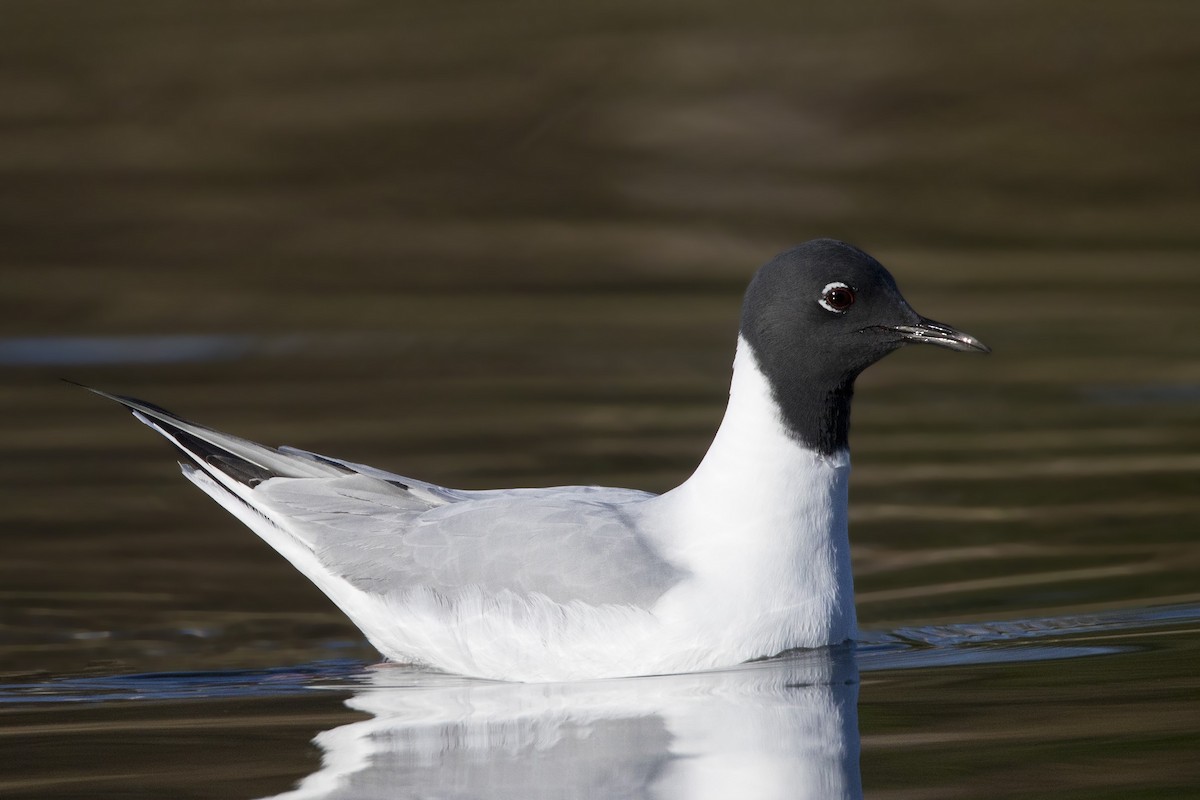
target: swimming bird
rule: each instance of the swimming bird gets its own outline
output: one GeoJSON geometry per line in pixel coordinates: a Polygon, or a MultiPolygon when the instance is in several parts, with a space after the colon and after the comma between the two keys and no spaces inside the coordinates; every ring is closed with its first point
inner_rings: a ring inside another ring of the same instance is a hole
{"type": "Polygon", "coordinates": [[[792,649],[827,646],[857,637],[847,522],[850,408],[855,378],[867,367],[905,344],[925,343],[960,351],[989,351],[977,338],[919,315],[904,299],[890,273],[872,256],[846,243],[821,238],[780,253],[756,272],[744,296],[728,406],[712,444],[693,474],[678,487],[659,495],[633,489],[581,486],[479,490],[454,489],[296,448],[265,446],[192,423],[148,402],[106,393],[178,448],[184,475],[255,532],[329,596],[386,658],[472,676],[516,681],[552,681],[685,672],[728,666],[792,649]]]}

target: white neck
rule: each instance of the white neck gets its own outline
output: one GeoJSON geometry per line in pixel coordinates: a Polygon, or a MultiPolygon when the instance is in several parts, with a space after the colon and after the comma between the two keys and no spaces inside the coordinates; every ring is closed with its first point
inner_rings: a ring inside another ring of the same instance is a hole
{"type": "Polygon", "coordinates": [[[823,645],[854,637],[855,620],[847,527],[848,452],[825,458],[787,434],[767,380],[760,370],[750,346],[739,337],[728,407],[715,439],[694,474],[680,486],[659,498],[659,513],[664,514],[662,530],[674,532],[663,545],[696,576],[696,585],[718,590],[728,604],[730,596],[744,600],[745,608],[728,610],[743,617],[730,624],[778,625],[786,647],[823,645]]]}
{"type": "MultiPolygon", "coordinates": [[[[849,465],[848,452],[840,452],[831,457],[821,456],[788,434],[766,378],[761,371],[750,345],[739,336],[736,352],[728,406],[715,438],[698,468],[686,484],[697,483],[708,488],[725,487],[725,492],[733,487],[749,496],[773,489],[783,496],[794,495],[800,488],[787,479],[796,475],[788,468],[802,467],[806,472],[814,467],[842,468],[849,465]]],[[[783,498],[778,495],[770,498],[777,502],[783,498]]]]}

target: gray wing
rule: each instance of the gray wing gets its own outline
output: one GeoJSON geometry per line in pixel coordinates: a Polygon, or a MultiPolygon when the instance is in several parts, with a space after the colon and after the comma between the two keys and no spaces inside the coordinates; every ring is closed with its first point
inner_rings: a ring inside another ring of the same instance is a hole
{"type": "Polygon", "coordinates": [[[290,532],[310,547],[325,567],[361,589],[377,593],[425,586],[446,594],[473,584],[486,594],[508,589],[521,594],[540,593],[558,602],[615,603],[647,607],[684,576],[663,558],[638,524],[636,505],[654,495],[633,490],[575,487],[470,492],[450,490],[382,472],[389,478],[360,474],[331,478],[276,478],[258,485],[253,495],[289,521],[290,532]]]}
{"type": "MultiPolygon", "coordinates": [[[[471,492],[450,489],[358,464],[293,448],[272,448],[191,423],[156,405],[91,389],[129,408],[138,419],[165,436],[186,458],[185,473],[281,552],[298,542],[316,556],[321,568],[363,589],[381,593],[423,586],[448,595],[472,585],[488,594],[508,589],[521,594],[540,593],[558,602],[619,603],[648,606],[683,576],[660,556],[638,523],[637,506],[652,495],[631,490],[578,487],[471,492]],[[269,524],[244,516],[247,506],[269,524]]],[[[318,579],[305,558],[304,573],[318,579]]]]}

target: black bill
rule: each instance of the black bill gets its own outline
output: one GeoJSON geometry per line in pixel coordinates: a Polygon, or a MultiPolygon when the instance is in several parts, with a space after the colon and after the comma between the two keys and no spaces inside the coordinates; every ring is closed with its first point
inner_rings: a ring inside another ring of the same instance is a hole
{"type": "Polygon", "coordinates": [[[894,330],[900,333],[906,342],[931,344],[958,351],[990,353],[991,349],[975,337],[944,324],[923,318],[915,325],[896,326],[894,330]]]}

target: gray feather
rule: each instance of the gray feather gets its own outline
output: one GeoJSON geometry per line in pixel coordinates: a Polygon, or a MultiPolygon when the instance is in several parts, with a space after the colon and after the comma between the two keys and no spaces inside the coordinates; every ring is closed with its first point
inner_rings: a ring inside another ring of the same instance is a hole
{"type": "Polygon", "coordinates": [[[630,522],[626,507],[653,495],[632,490],[563,487],[482,492],[452,492],[439,496],[429,492],[404,490],[381,478],[356,475],[322,479],[273,479],[254,490],[265,505],[287,517],[292,534],[305,543],[329,570],[364,590],[379,593],[421,586],[448,593],[473,584],[488,594],[507,589],[521,594],[540,593],[558,602],[614,603],[648,607],[683,575],[658,554],[649,539],[630,522]]]}

